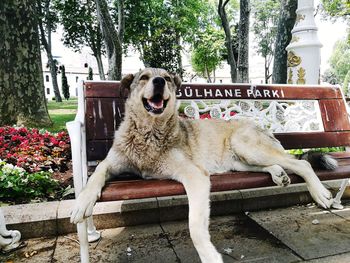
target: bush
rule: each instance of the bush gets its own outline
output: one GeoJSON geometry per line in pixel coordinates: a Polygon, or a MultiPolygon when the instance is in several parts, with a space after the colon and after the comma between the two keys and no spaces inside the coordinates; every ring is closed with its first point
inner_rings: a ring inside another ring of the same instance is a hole
{"type": "Polygon", "coordinates": [[[26,201],[34,199],[51,199],[55,198],[56,194],[61,193],[61,188],[59,185],[58,181],[51,178],[51,173],[42,171],[41,172],[29,173],[22,168],[12,165],[0,160],[0,199],[8,201],[9,200],[16,200],[17,203],[26,201]]]}
{"type": "Polygon", "coordinates": [[[31,173],[42,171],[57,171],[64,172],[68,169],[67,164],[71,157],[70,154],[70,143],[68,134],[64,130],[56,134],[52,134],[46,131],[40,133],[38,129],[17,128],[8,126],[0,127],[0,158],[7,163],[17,166],[31,173]]]}

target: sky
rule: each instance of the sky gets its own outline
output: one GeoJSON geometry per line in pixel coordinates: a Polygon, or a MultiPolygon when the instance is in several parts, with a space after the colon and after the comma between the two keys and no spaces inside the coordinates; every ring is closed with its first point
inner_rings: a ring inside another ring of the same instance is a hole
{"type": "MultiPolygon", "coordinates": [[[[321,74],[328,68],[328,61],[332,53],[333,48],[336,41],[345,37],[347,26],[344,21],[333,22],[322,19],[319,13],[315,18],[318,29],[318,36],[323,46],[321,49],[321,74]]],[[[60,57],[59,61],[67,67],[76,70],[83,68],[85,62],[95,67],[96,67],[95,59],[88,54],[92,52],[88,48],[84,48],[82,53],[76,53],[64,46],[61,40],[62,36],[62,29],[58,29],[58,31],[52,35],[53,51],[53,55],[60,57]]],[[[143,64],[139,61],[137,53],[128,57],[123,59],[123,73],[128,73],[136,71],[143,67],[143,64]]],[[[250,67],[257,67],[252,69],[253,74],[264,76],[264,72],[263,64],[258,58],[258,63],[250,63],[250,67]]],[[[251,45],[250,53],[252,54],[254,51],[252,47],[255,44],[251,45]]],[[[105,72],[107,72],[107,61],[105,61],[105,72]]],[[[315,6],[318,4],[319,0],[315,0],[315,6]]],[[[255,41],[252,37],[249,41],[255,41]]],[[[93,71],[97,74],[97,69],[93,71]]],[[[256,55],[254,59],[256,62],[256,55]]]]}

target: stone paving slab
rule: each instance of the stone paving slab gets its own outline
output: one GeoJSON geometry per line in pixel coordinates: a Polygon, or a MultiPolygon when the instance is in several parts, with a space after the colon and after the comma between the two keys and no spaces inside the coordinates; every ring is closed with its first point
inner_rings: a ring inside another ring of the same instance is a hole
{"type": "Polygon", "coordinates": [[[350,252],[350,225],[348,220],[330,211],[323,210],[314,206],[295,206],[291,208],[285,208],[268,211],[253,212],[249,214],[251,218],[287,246],[293,250],[299,256],[306,260],[325,257],[343,253],[350,252]]]}
{"type": "MultiPolygon", "coordinates": [[[[233,216],[215,217],[211,219],[210,230],[212,241],[220,253],[223,253],[224,262],[247,262],[272,263],[297,262],[301,259],[294,255],[292,251],[280,243],[274,238],[267,233],[249,219],[243,215],[233,216]]],[[[163,223],[161,225],[167,234],[176,253],[182,263],[200,263],[199,257],[191,241],[188,229],[188,225],[186,221],[163,223]]]]}
{"type": "MultiPolygon", "coordinates": [[[[159,225],[142,225],[140,226],[115,228],[113,229],[106,229],[102,231],[102,239],[98,242],[90,244],[90,263],[101,262],[105,263],[112,262],[122,263],[127,262],[137,262],[172,263],[177,261],[174,253],[169,244],[167,239],[159,225]]],[[[57,241],[56,249],[53,258],[53,262],[71,262],[69,263],[79,262],[79,245],[73,239],[77,239],[76,235],[71,234],[66,236],[60,236],[57,241]]]]}
{"type": "Polygon", "coordinates": [[[56,246],[56,236],[51,238],[38,238],[30,239],[25,241],[27,247],[15,251],[9,254],[1,255],[0,253],[0,263],[15,263],[19,262],[28,263],[46,263],[50,262],[56,246]]]}

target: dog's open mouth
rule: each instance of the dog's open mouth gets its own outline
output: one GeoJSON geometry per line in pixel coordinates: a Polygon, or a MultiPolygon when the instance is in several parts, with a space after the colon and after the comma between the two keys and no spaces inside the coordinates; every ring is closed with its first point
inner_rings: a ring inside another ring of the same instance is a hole
{"type": "Polygon", "coordinates": [[[158,94],[149,99],[143,98],[143,104],[145,109],[149,112],[151,112],[155,114],[161,114],[167,106],[168,100],[164,100],[162,95],[158,94]]]}

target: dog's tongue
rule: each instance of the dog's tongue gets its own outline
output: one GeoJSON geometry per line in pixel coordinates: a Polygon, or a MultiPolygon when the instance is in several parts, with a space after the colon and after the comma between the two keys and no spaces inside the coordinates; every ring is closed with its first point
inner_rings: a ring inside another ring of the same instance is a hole
{"type": "Polygon", "coordinates": [[[146,101],[150,104],[149,105],[156,109],[162,109],[163,107],[163,100],[161,100],[156,102],[152,101],[154,102],[150,101],[152,100],[148,100],[146,101]]]}

